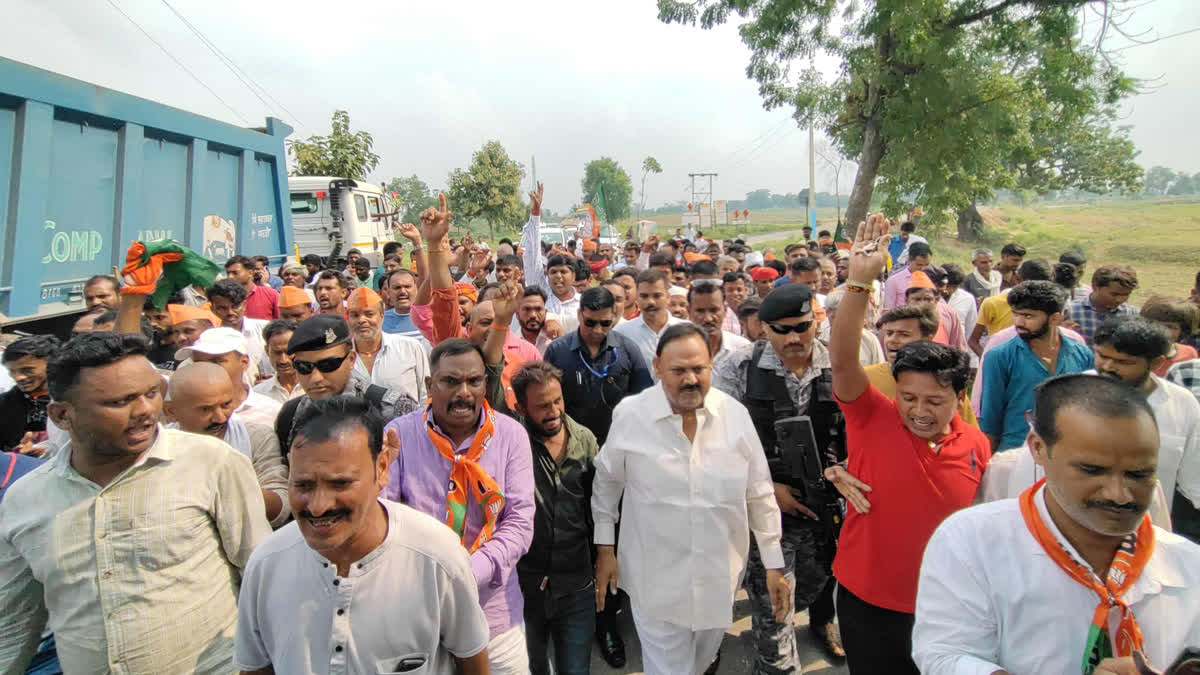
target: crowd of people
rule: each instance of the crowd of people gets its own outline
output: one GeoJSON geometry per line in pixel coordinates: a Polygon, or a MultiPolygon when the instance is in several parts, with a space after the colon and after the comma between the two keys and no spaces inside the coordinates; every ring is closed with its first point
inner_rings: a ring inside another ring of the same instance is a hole
{"type": "Polygon", "coordinates": [[[0,440],[0,668],[2,673],[588,673],[594,648],[615,669],[627,662],[617,613],[630,611],[646,674],[715,673],[739,588],[750,598],[754,674],[801,673],[799,640],[810,640],[853,673],[1137,674],[1167,667],[1200,642],[1200,372],[1197,318],[1200,289],[1157,289],[1137,309],[1127,302],[1139,279],[1128,264],[1104,264],[1087,276],[1085,256],[1068,250],[1053,264],[1014,244],[975,252],[970,267],[934,262],[934,245],[916,233],[917,225],[872,215],[844,243],[808,228],[781,252],[695,234],[608,243],[580,234],[566,246],[542,242],[540,184],[519,241],[455,240],[445,197],[385,245],[377,268],[355,248],[339,259],[308,255],[273,268],[269,258],[234,255],[210,283],[182,283],[176,258],[142,255],[137,242],[121,275],[92,277],[71,336],[4,335],[0,440]],[[794,617],[807,609],[809,630],[798,634],[794,617]]]}

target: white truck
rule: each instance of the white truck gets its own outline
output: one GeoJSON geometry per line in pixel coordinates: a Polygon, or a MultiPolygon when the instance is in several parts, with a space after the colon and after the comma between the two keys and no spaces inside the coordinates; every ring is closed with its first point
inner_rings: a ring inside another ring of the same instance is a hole
{"type": "Polygon", "coordinates": [[[332,261],[344,257],[350,249],[355,248],[375,267],[381,265],[383,246],[394,239],[393,230],[399,223],[391,201],[380,187],[370,183],[328,176],[294,176],[288,178],[294,239],[299,257],[314,253],[332,261]]]}

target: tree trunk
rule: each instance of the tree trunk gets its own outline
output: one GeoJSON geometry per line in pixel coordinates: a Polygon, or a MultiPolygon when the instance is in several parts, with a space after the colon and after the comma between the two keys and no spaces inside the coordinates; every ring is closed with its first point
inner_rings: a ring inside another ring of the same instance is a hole
{"type": "Polygon", "coordinates": [[[884,151],[884,140],[881,136],[877,116],[872,116],[864,126],[863,147],[858,164],[858,168],[845,213],[846,232],[854,233],[859,223],[865,220],[879,167],[884,151]]]}
{"type": "Polygon", "coordinates": [[[957,224],[958,238],[960,242],[979,242],[983,240],[983,219],[973,201],[969,206],[958,213],[957,224]]]}

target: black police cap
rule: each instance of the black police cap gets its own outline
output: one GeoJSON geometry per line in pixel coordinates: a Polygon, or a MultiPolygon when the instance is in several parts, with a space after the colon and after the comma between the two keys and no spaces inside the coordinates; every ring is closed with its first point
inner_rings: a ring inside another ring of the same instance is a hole
{"type": "Polygon", "coordinates": [[[338,345],[350,342],[351,336],[348,325],[341,314],[316,314],[298,325],[288,343],[286,353],[290,355],[303,351],[319,351],[338,345]]]}
{"type": "Polygon", "coordinates": [[[759,320],[771,322],[786,318],[799,317],[812,312],[812,293],[808,285],[804,283],[793,282],[774,288],[762,301],[758,313],[759,320]]]}

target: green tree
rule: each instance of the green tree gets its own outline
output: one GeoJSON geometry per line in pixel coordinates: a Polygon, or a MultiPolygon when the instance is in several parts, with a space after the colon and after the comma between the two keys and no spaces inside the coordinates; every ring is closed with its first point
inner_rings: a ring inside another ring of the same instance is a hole
{"type": "MultiPolygon", "coordinates": [[[[1053,111],[1046,109],[1041,112],[1046,118],[1031,125],[1037,131],[1024,142],[1013,142],[1007,161],[1011,179],[1004,183],[1020,200],[1057,191],[1078,191],[1095,194],[1141,191],[1143,183],[1143,170],[1136,162],[1137,150],[1129,136],[1129,127],[1112,128],[1111,123],[1112,111],[1068,125],[1055,124],[1051,119],[1053,111]]],[[[993,186],[979,186],[978,191],[971,196],[971,204],[959,209],[958,236],[961,241],[982,241],[982,217],[977,213],[975,202],[989,199],[993,194],[993,186]]]]}
{"type": "Polygon", "coordinates": [[[344,110],[334,110],[331,123],[331,134],[327,136],[311,136],[306,140],[287,140],[288,153],[296,160],[293,175],[328,176],[363,180],[378,164],[379,156],[373,152],[373,136],[367,131],[350,132],[350,115],[344,110]]]}
{"type": "Polygon", "coordinates": [[[630,177],[614,159],[603,157],[588,163],[585,167],[585,173],[581,183],[583,203],[597,204],[601,184],[603,184],[607,214],[597,214],[602,217],[606,216],[610,223],[629,216],[631,209],[632,186],[630,177]]]}
{"type": "Polygon", "coordinates": [[[1193,181],[1192,176],[1184,172],[1179,172],[1176,176],[1170,187],[1167,191],[1167,195],[1176,196],[1192,195],[1196,193],[1196,185],[1193,181]]]}
{"type": "Polygon", "coordinates": [[[1070,129],[1096,118],[1134,91],[1134,84],[1102,51],[1104,28],[1092,45],[1081,39],[1080,11],[1104,12],[1105,28],[1125,4],[1122,0],[1099,3],[1088,0],[881,0],[849,4],[826,0],[658,0],[659,18],[666,22],[700,23],[706,29],[726,22],[735,11],[744,21],[738,30],[752,53],[746,74],[757,81],[766,108],[791,107],[800,126],[819,122],[844,155],[859,163],[845,217],[852,224],[864,218],[877,185],[884,198],[884,209],[896,213],[915,200],[934,219],[970,204],[979,194],[1018,183],[1016,156],[1024,155],[1022,165],[1051,160],[1050,147],[1035,141],[1048,136],[1034,122],[1070,129]],[[812,63],[818,54],[833,57],[841,65],[834,79],[826,82],[812,63]]]}
{"type": "Polygon", "coordinates": [[[398,193],[400,222],[419,224],[419,213],[428,207],[436,206],[438,202],[436,193],[432,192],[427,185],[414,174],[408,177],[401,178],[395,177],[388,182],[385,187],[386,191],[398,193]]]}
{"type": "Polygon", "coordinates": [[[652,156],[648,156],[644,159],[642,167],[643,173],[641,183],[641,199],[638,212],[638,218],[640,219],[644,209],[646,196],[645,193],[645,185],[647,177],[650,173],[658,174],[662,174],[662,168],[657,159],[652,156]]]}
{"type": "Polygon", "coordinates": [[[494,239],[497,225],[513,230],[524,214],[525,208],[521,198],[521,185],[525,172],[521,164],[511,159],[500,142],[492,140],[486,143],[474,154],[470,166],[465,170],[456,168],[449,176],[448,198],[456,220],[464,225],[477,218],[484,219],[488,224],[490,237],[494,239]]]}
{"type": "Polygon", "coordinates": [[[1155,166],[1147,171],[1146,175],[1144,188],[1146,193],[1160,196],[1166,194],[1168,190],[1175,178],[1175,172],[1167,167],[1159,166],[1155,166]]]}

